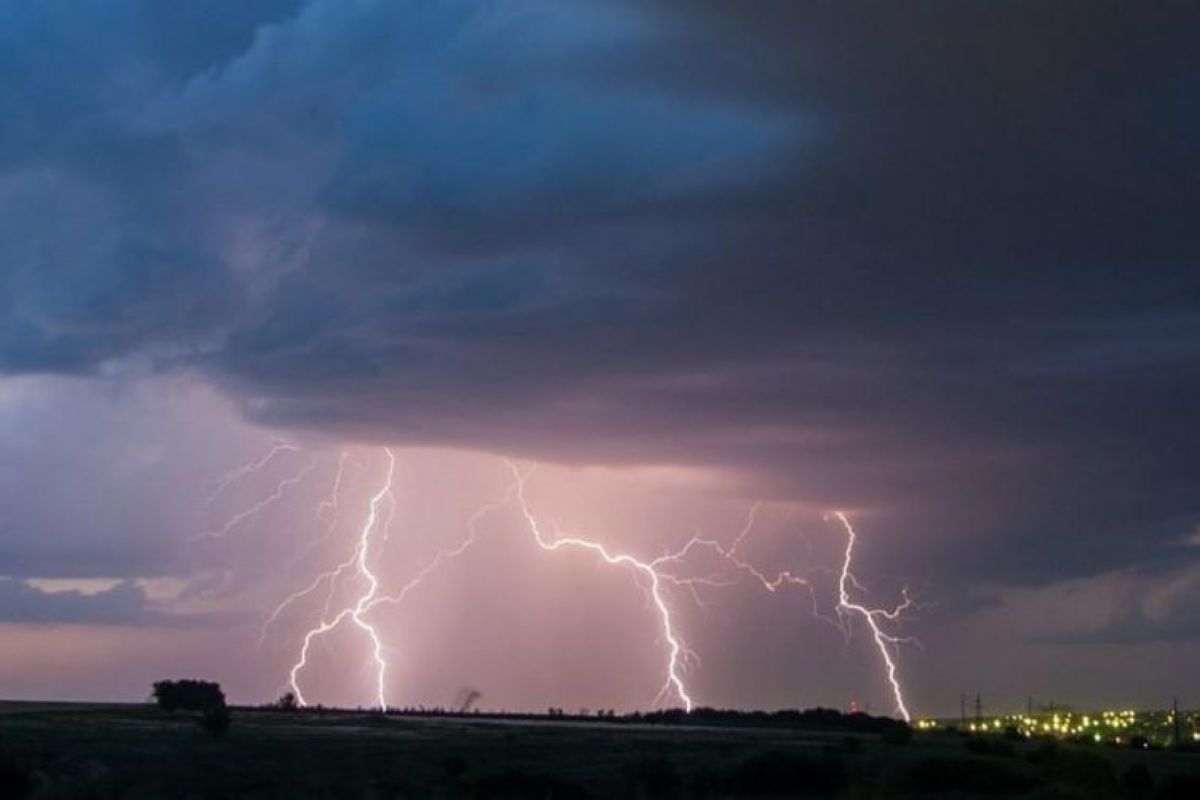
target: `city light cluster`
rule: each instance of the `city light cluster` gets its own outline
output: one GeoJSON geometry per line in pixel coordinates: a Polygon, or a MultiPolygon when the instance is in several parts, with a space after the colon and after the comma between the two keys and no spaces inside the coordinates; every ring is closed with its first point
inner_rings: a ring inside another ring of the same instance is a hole
{"type": "MultiPolygon", "coordinates": [[[[1026,738],[1042,736],[1100,743],[1127,744],[1133,741],[1164,744],[1172,742],[1175,734],[1175,717],[1172,711],[1103,710],[1098,712],[1080,713],[1063,709],[1039,714],[1015,714],[995,716],[964,722],[953,719],[922,718],[915,721],[914,726],[923,732],[956,728],[961,724],[966,731],[979,734],[1006,734],[1012,732],[1026,738]]],[[[1181,736],[1184,740],[1200,741],[1200,714],[1180,712],[1181,736]]]]}

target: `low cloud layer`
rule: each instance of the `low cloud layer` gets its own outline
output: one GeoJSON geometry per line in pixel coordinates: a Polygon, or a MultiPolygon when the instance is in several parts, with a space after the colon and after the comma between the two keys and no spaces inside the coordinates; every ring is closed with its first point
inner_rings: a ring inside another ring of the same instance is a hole
{"type": "Polygon", "coordinates": [[[139,581],[119,581],[98,591],[56,587],[52,590],[38,585],[36,581],[26,581],[0,576],[0,624],[53,624],[158,627],[171,628],[210,625],[229,625],[235,618],[227,614],[199,613],[174,613],[162,604],[153,602],[139,581]]]}

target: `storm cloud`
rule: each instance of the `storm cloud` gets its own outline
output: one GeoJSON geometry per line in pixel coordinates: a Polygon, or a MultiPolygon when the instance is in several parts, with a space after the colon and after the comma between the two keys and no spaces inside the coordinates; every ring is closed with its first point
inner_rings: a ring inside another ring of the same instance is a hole
{"type": "Polygon", "coordinates": [[[1177,546],[1200,519],[1195,398],[1200,396],[1200,106],[1195,3],[868,3],[332,2],[168,5],[130,0],[0,5],[0,191],[0,365],[8,374],[194,375],[221,388],[251,421],[279,429],[332,432],[348,439],[462,447],[567,463],[698,465],[729,470],[756,496],[869,512],[881,521],[880,557],[902,574],[937,575],[945,598],[977,581],[1047,584],[1136,566],[1151,573],[1196,560],[1177,546]]]}

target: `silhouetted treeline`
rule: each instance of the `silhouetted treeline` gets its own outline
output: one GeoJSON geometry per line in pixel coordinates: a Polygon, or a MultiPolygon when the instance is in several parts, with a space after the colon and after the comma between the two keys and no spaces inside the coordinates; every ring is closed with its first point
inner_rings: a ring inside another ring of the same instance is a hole
{"type": "Polygon", "coordinates": [[[218,683],[191,679],[181,680],[161,680],[153,684],[152,696],[159,707],[167,711],[185,710],[202,712],[225,707],[225,696],[218,683]]]}
{"type": "Polygon", "coordinates": [[[861,733],[882,734],[894,729],[903,729],[908,727],[904,722],[886,717],[878,717],[859,712],[846,714],[833,709],[817,708],[804,710],[746,711],[729,709],[697,708],[690,712],[679,709],[673,709],[649,712],[635,712],[621,717],[626,720],[655,724],[681,724],[719,726],[791,728],[861,733]]]}
{"type": "Polygon", "coordinates": [[[285,711],[290,712],[298,711],[301,707],[297,695],[293,692],[287,691],[276,700],[261,706],[262,709],[267,710],[285,711]]]}
{"type": "MultiPolygon", "coordinates": [[[[817,730],[851,733],[887,735],[910,734],[911,730],[905,722],[888,717],[874,716],[859,712],[846,714],[834,709],[818,708],[803,710],[747,711],[731,709],[699,708],[691,710],[673,709],[619,714],[611,709],[572,711],[558,707],[551,707],[545,712],[519,712],[470,710],[466,711],[438,706],[416,706],[388,709],[386,716],[443,717],[464,717],[482,719],[563,721],[567,722],[600,721],[613,724],[672,725],[698,725],[716,727],[754,727],[817,730]]],[[[365,713],[366,709],[342,709],[313,706],[305,709],[311,713],[365,713]]]]}

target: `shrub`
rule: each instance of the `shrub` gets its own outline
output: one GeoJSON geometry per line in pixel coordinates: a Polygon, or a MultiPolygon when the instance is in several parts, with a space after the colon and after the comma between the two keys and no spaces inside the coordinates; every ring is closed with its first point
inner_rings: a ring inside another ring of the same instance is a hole
{"type": "Polygon", "coordinates": [[[300,705],[295,692],[287,691],[276,700],[268,704],[267,708],[273,710],[290,712],[300,710],[300,705]]]}

